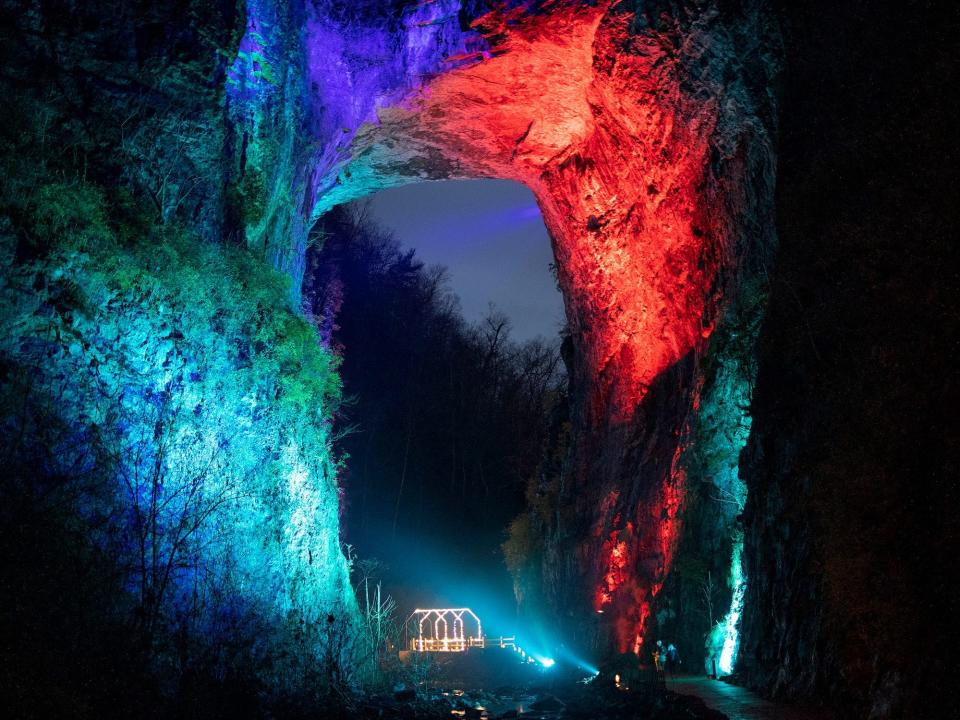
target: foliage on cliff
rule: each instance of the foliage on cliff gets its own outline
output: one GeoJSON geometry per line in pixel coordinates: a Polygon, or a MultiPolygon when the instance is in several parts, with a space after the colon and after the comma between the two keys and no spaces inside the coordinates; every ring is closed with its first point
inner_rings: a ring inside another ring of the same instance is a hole
{"type": "Polygon", "coordinates": [[[355,607],[339,542],[338,463],[332,455],[330,419],[341,398],[336,358],[320,342],[315,328],[289,308],[289,279],[244,249],[206,242],[175,213],[161,213],[130,171],[127,180],[108,186],[88,175],[84,155],[66,152],[49,126],[32,122],[49,105],[17,104],[2,131],[0,190],[0,454],[4,469],[0,492],[2,599],[4,688],[18,688],[13,706],[53,713],[102,713],[116,695],[130,694],[140,713],[145,698],[156,696],[161,714],[175,698],[216,705],[229,695],[246,713],[266,702],[302,702],[353,682],[358,638],[353,629],[355,607]]]}
{"type": "Polygon", "coordinates": [[[510,522],[502,546],[505,561],[513,582],[513,588],[518,611],[530,620],[534,619],[538,608],[546,606],[555,612],[560,612],[564,609],[550,604],[550,598],[562,598],[556,578],[543,571],[551,565],[544,562],[549,556],[555,559],[561,541],[566,539],[565,531],[575,520],[575,509],[560,502],[566,478],[564,465],[569,453],[572,440],[568,396],[564,393],[550,415],[540,462],[527,479],[525,493],[525,509],[510,522]]]}

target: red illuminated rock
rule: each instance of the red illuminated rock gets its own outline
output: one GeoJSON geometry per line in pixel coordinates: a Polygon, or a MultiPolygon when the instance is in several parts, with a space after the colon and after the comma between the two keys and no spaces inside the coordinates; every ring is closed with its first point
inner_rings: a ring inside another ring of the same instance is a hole
{"type": "Polygon", "coordinates": [[[464,65],[462,55],[398,104],[378,110],[378,122],[361,127],[353,143],[354,158],[325,202],[334,204],[384,186],[424,179],[491,177],[518,180],[534,190],[553,242],[575,350],[573,374],[577,390],[576,449],[569,467],[574,477],[567,499],[591,518],[592,534],[574,540],[579,567],[560,571],[586,590],[576,612],[603,611],[619,651],[638,648],[649,612],[649,600],[662,584],[676,541],[685,484],[679,457],[699,383],[696,359],[704,353],[750,247],[769,241],[769,231],[759,226],[767,213],[772,182],[766,85],[748,88],[743,68],[763,77],[771,69],[760,54],[767,40],[760,11],[721,19],[711,3],[685,5],[672,16],[638,13],[631,3],[600,2],[593,6],[558,3],[538,12],[502,11],[480,16],[471,26],[487,38],[489,49],[464,65]],[[659,383],[673,397],[648,402],[651,388],[659,383]]]}

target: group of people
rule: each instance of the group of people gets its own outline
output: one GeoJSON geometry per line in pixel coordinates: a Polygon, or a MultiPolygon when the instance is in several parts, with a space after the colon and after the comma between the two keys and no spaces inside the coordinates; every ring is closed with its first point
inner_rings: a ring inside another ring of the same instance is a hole
{"type": "Polygon", "coordinates": [[[665,671],[672,676],[676,673],[681,662],[677,648],[673,643],[669,643],[665,647],[662,640],[657,640],[653,653],[654,664],[659,673],[663,673],[665,671]]]}

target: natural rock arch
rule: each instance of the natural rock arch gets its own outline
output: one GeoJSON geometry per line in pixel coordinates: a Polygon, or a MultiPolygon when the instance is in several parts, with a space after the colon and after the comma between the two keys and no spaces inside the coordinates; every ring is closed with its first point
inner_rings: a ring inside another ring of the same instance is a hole
{"type": "MultiPolygon", "coordinates": [[[[305,103],[306,150],[287,184],[304,188],[301,212],[307,226],[330,208],[386,187],[428,179],[493,177],[519,181],[534,190],[553,243],[572,336],[575,445],[566,465],[565,503],[574,508],[577,521],[543,529],[553,537],[542,571],[545,593],[557,618],[604,611],[600,631],[576,642],[639,651],[653,598],[665,578],[677,539],[685,476],[681,457],[704,385],[698,366],[752,269],[750,259],[773,243],[769,213],[773,186],[771,73],[775,71],[774,32],[760,3],[721,8],[720,0],[673,4],[601,1],[512,3],[483,14],[450,0],[414,5],[401,3],[385,28],[381,8],[307,5],[286,19],[304,25],[301,74],[308,80],[306,98],[283,87],[287,104],[305,103]]],[[[282,25],[282,9],[252,2],[239,62],[233,67],[234,96],[268,107],[282,92],[263,83],[263,60],[270,57],[270,26],[282,25]]],[[[255,232],[295,278],[302,274],[305,231],[264,224],[255,232]]]]}
{"type": "Polygon", "coordinates": [[[716,280],[727,247],[705,212],[710,139],[719,121],[716,96],[698,102],[681,94],[682,71],[659,41],[630,34],[633,11],[609,11],[609,2],[541,16],[484,15],[474,23],[491,38],[500,37],[489,58],[441,73],[398,105],[378,110],[378,123],[362,126],[353,143],[354,157],[339,174],[337,186],[318,200],[322,209],[383,187],[423,179],[494,177],[522,182],[534,191],[554,242],[569,318],[585,352],[581,359],[597,382],[591,402],[592,419],[626,422],[656,376],[710,336],[720,292],[716,280]]]}

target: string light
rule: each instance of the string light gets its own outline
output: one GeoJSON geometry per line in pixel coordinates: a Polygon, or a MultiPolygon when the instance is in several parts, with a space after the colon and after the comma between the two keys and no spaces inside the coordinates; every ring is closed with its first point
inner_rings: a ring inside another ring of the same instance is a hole
{"type": "Polygon", "coordinates": [[[409,643],[411,650],[419,652],[462,652],[471,647],[485,647],[480,618],[469,608],[437,608],[423,609],[417,608],[408,618],[407,623],[408,629],[412,619],[417,618],[417,634],[409,643]],[[476,626],[476,635],[467,636],[465,630],[464,615],[472,619],[476,626]]]}

